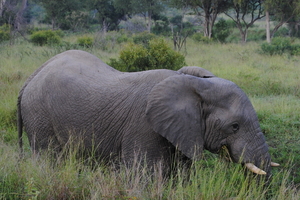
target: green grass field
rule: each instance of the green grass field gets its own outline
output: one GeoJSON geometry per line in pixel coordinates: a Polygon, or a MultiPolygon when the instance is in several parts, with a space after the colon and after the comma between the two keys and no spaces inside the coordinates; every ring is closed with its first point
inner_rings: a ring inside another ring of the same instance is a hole
{"type": "MultiPolygon", "coordinates": [[[[249,43],[245,45],[235,44],[222,44],[218,43],[206,44],[188,41],[186,52],[186,65],[203,67],[220,77],[233,81],[241,87],[250,98],[258,114],[262,129],[269,145],[273,161],[282,164],[277,168],[272,170],[273,176],[272,180],[268,186],[262,187],[250,176],[244,176],[244,170],[240,165],[228,162],[216,155],[205,153],[204,160],[194,163],[190,173],[178,169],[177,174],[165,180],[158,171],[151,177],[143,165],[130,169],[114,170],[110,167],[98,166],[93,168],[74,158],[74,152],[70,151],[69,156],[53,164],[47,155],[35,157],[30,153],[29,142],[25,140],[25,158],[20,161],[18,152],[16,124],[16,105],[18,92],[28,76],[43,63],[53,56],[65,50],[65,47],[39,47],[22,40],[17,40],[14,45],[0,44],[0,199],[284,199],[300,199],[300,192],[297,187],[300,183],[300,64],[300,57],[287,55],[275,56],[270,56],[262,54],[259,43],[249,43]]],[[[112,48],[101,50],[96,48],[86,49],[106,62],[111,58],[117,58],[120,46],[116,45],[112,48]]],[[[75,40],[76,36],[70,36],[68,40],[75,40]]]]}

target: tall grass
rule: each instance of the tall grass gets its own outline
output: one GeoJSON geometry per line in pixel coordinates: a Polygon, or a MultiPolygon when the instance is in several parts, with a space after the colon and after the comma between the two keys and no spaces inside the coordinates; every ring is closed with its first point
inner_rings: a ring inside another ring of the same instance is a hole
{"type": "Polygon", "coordinates": [[[231,163],[222,162],[218,157],[213,156],[194,163],[191,170],[187,171],[179,168],[168,178],[163,177],[159,170],[150,171],[143,163],[138,163],[129,169],[123,166],[117,170],[112,167],[100,165],[92,168],[81,160],[76,158],[74,151],[69,151],[67,156],[63,158],[59,157],[55,162],[50,162],[48,154],[37,156],[33,156],[28,153],[24,159],[20,160],[17,151],[11,146],[0,143],[0,151],[2,155],[0,163],[1,174],[0,177],[0,198],[5,199],[228,199],[232,198],[237,199],[299,199],[300,193],[288,182],[289,170],[284,170],[274,176],[267,186],[259,185],[253,176],[245,175],[244,169],[241,166],[231,163]]]}
{"type": "MultiPolygon", "coordinates": [[[[228,79],[238,84],[249,96],[258,114],[262,129],[269,145],[271,154],[273,160],[282,164],[281,168],[273,169],[273,176],[268,186],[261,186],[249,175],[244,176],[244,170],[241,166],[224,161],[217,156],[207,153],[202,161],[194,163],[190,171],[186,171],[180,168],[169,178],[164,178],[159,171],[152,173],[142,164],[129,169],[123,167],[117,170],[111,167],[101,165],[92,167],[82,160],[76,158],[71,150],[66,159],[53,163],[47,154],[34,157],[30,152],[28,142],[25,146],[26,157],[20,161],[18,153],[16,126],[16,103],[19,90],[27,77],[45,61],[68,48],[63,46],[55,47],[45,47],[35,46],[20,40],[14,46],[2,45],[0,51],[0,199],[300,199],[300,194],[296,186],[300,181],[300,132],[300,104],[299,65],[300,57],[287,55],[277,56],[269,56],[261,54],[258,43],[249,43],[245,45],[235,44],[204,44],[188,41],[186,61],[188,65],[196,65],[207,69],[220,77],[228,79]]],[[[120,46],[106,51],[94,47],[86,50],[94,54],[107,63],[111,57],[117,57],[120,46]]],[[[76,41],[76,36],[70,36],[67,40],[76,41]]]]}

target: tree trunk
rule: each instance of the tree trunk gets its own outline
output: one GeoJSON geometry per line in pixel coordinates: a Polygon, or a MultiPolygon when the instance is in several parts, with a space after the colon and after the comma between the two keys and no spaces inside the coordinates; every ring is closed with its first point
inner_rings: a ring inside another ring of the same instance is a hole
{"type": "Polygon", "coordinates": [[[107,24],[105,19],[103,19],[102,28],[103,34],[106,35],[108,28],[108,24],[107,24]]]}
{"type": "Polygon", "coordinates": [[[150,9],[148,12],[148,24],[147,29],[149,33],[151,33],[152,19],[152,13],[150,9]]]}
{"type": "Polygon", "coordinates": [[[269,13],[270,12],[266,11],[266,39],[269,44],[271,41],[270,30],[270,26],[269,13]]]}
{"type": "Polygon", "coordinates": [[[243,28],[241,24],[239,24],[238,27],[240,32],[241,38],[241,43],[244,44],[246,43],[247,39],[247,26],[244,31],[243,28]]]}
{"type": "Polygon", "coordinates": [[[206,14],[205,13],[205,17],[204,30],[204,36],[210,38],[211,38],[211,34],[210,27],[209,28],[210,24],[210,15],[206,14]]]}
{"type": "Polygon", "coordinates": [[[55,18],[53,16],[51,22],[52,20],[52,30],[55,30],[55,18]]]}
{"type": "Polygon", "coordinates": [[[0,16],[2,16],[2,13],[4,9],[4,7],[6,0],[0,0],[0,16]]]}
{"type": "Polygon", "coordinates": [[[27,0],[22,0],[22,4],[20,10],[17,12],[15,20],[15,28],[18,32],[21,28],[22,23],[23,25],[23,15],[25,8],[26,10],[27,4],[27,0]]]}
{"type": "Polygon", "coordinates": [[[242,44],[245,44],[247,41],[247,30],[246,30],[241,33],[242,35],[242,42],[241,40],[242,44]]]}

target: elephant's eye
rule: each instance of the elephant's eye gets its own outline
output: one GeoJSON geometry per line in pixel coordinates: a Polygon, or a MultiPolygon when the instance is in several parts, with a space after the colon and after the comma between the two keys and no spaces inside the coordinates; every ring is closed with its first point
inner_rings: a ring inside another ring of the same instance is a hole
{"type": "Polygon", "coordinates": [[[233,132],[236,133],[239,129],[239,124],[238,123],[234,123],[232,126],[233,132]]]}

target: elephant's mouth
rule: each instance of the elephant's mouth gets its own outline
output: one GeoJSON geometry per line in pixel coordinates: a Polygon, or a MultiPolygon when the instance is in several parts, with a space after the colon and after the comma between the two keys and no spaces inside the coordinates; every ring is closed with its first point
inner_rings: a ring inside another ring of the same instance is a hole
{"type": "MultiPolygon", "coordinates": [[[[255,174],[261,175],[265,175],[268,173],[258,167],[254,164],[250,162],[241,162],[241,164],[247,168],[249,170],[255,174]]],[[[219,155],[221,155],[222,158],[230,162],[233,162],[233,159],[231,158],[229,150],[226,145],[222,145],[217,151],[219,155]]],[[[280,166],[279,164],[274,162],[270,162],[270,166],[272,167],[276,167],[280,166]]]]}

